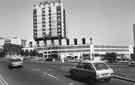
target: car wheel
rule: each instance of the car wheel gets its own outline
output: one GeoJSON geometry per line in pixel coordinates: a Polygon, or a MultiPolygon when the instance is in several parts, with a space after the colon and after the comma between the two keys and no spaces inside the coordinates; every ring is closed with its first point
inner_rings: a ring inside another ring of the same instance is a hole
{"type": "Polygon", "coordinates": [[[21,66],[18,67],[23,68],[22,64],[21,66]]]}
{"type": "Polygon", "coordinates": [[[12,66],[8,65],[8,68],[10,69],[14,68],[12,66]]]}
{"type": "Polygon", "coordinates": [[[70,75],[73,79],[74,78],[74,74],[73,70],[70,70],[70,75]]]}
{"type": "Polygon", "coordinates": [[[111,80],[111,78],[107,78],[103,80],[106,82],[110,82],[111,80]]]}
{"type": "Polygon", "coordinates": [[[88,82],[90,83],[94,83],[98,81],[96,78],[92,78],[91,76],[87,78],[88,82]]]}

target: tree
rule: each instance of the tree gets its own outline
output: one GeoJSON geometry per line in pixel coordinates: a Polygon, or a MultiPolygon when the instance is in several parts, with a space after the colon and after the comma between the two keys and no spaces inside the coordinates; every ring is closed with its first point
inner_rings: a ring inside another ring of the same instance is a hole
{"type": "Polygon", "coordinates": [[[135,60],[135,53],[131,54],[131,59],[134,60],[135,60]]]}
{"type": "Polygon", "coordinates": [[[38,54],[39,53],[35,50],[33,50],[32,53],[33,56],[37,56],[38,54]]]}
{"type": "Polygon", "coordinates": [[[24,53],[25,56],[28,56],[29,55],[29,51],[27,49],[24,53]]]}
{"type": "Polygon", "coordinates": [[[104,59],[107,60],[108,60],[108,62],[112,63],[116,61],[117,55],[116,53],[106,53],[104,59]]]}
{"type": "Polygon", "coordinates": [[[30,56],[33,56],[33,50],[30,50],[29,53],[30,56]]]}
{"type": "Polygon", "coordinates": [[[5,55],[15,55],[18,54],[16,55],[21,54],[21,51],[22,47],[19,45],[9,43],[5,43],[3,46],[3,48],[5,55]]]}
{"type": "Polygon", "coordinates": [[[24,56],[25,55],[25,51],[23,50],[21,50],[21,55],[24,56]]]}
{"type": "Polygon", "coordinates": [[[58,60],[59,59],[58,52],[56,51],[52,51],[50,55],[50,59],[51,58],[58,60]]]}
{"type": "Polygon", "coordinates": [[[4,57],[5,56],[5,52],[3,51],[0,52],[0,57],[4,57]]]}

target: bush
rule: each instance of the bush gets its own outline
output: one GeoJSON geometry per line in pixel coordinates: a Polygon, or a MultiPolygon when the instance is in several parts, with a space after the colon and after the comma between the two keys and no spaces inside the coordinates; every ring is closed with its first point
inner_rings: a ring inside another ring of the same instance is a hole
{"type": "Polygon", "coordinates": [[[131,59],[135,61],[135,53],[133,54],[131,54],[131,59]]]}
{"type": "Polygon", "coordinates": [[[112,63],[116,61],[117,54],[115,53],[106,53],[104,59],[107,60],[108,60],[108,62],[112,63]]]}

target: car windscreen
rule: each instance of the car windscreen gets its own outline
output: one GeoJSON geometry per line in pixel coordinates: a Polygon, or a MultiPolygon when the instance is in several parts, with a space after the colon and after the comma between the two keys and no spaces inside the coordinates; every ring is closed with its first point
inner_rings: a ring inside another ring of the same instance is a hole
{"type": "Polygon", "coordinates": [[[11,59],[12,62],[22,61],[20,59],[11,59]]]}
{"type": "Polygon", "coordinates": [[[101,70],[110,68],[104,63],[93,63],[96,69],[97,70],[101,70]]]}

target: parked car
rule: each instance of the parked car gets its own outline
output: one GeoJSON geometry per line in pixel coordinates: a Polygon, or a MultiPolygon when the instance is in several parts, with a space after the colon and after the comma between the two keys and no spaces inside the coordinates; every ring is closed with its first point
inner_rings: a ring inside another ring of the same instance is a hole
{"type": "Polygon", "coordinates": [[[15,58],[17,59],[10,59],[9,62],[8,67],[11,68],[19,67],[23,67],[23,60],[19,58],[15,58]]]}
{"type": "Polygon", "coordinates": [[[129,61],[128,64],[128,66],[135,66],[135,61],[129,61]]]}
{"type": "Polygon", "coordinates": [[[53,61],[53,62],[57,59],[53,58],[46,58],[45,61],[53,61]]]}
{"type": "Polygon", "coordinates": [[[70,70],[70,74],[73,78],[74,77],[81,79],[88,79],[96,81],[100,81],[101,80],[109,82],[111,80],[112,76],[112,75],[114,72],[112,68],[105,63],[104,62],[96,61],[85,60],[80,62],[76,65],[76,66],[71,68],[70,70]]]}

